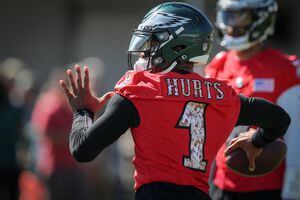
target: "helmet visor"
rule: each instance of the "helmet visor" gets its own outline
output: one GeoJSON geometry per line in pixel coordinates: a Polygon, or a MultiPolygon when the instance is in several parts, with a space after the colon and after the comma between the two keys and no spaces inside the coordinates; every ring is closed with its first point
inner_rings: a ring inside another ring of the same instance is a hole
{"type": "Polygon", "coordinates": [[[129,47],[129,51],[137,51],[141,52],[145,51],[149,51],[151,47],[151,35],[139,34],[134,34],[131,40],[129,47]]]}
{"type": "Polygon", "coordinates": [[[228,11],[224,10],[226,11],[218,11],[217,16],[217,24],[223,33],[229,35],[233,37],[239,37],[243,35],[245,35],[246,32],[248,27],[250,27],[253,20],[253,16],[251,12],[251,11],[244,10],[240,11],[228,11]]]}
{"type": "Polygon", "coordinates": [[[130,43],[128,51],[129,59],[128,58],[130,69],[140,70],[138,71],[143,70],[149,69],[150,65],[151,58],[159,47],[160,43],[156,38],[156,35],[151,33],[146,32],[136,31],[134,33],[130,43]]]}
{"type": "Polygon", "coordinates": [[[244,11],[218,11],[217,16],[217,23],[219,24],[223,24],[226,26],[247,26],[251,25],[253,19],[251,11],[247,10],[242,10],[244,11]]]}
{"type": "Polygon", "coordinates": [[[129,47],[128,51],[142,52],[151,51],[156,51],[159,46],[159,44],[167,40],[169,35],[167,32],[162,32],[152,33],[139,31],[135,31],[133,34],[129,47]]]}

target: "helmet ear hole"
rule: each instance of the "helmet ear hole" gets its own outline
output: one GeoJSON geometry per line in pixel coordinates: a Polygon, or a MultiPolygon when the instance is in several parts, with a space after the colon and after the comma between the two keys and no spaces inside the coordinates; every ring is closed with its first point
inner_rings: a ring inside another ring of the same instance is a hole
{"type": "Polygon", "coordinates": [[[177,46],[176,46],[172,48],[174,51],[179,52],[187,47],[184,45],[179,45],[177,46]]]}

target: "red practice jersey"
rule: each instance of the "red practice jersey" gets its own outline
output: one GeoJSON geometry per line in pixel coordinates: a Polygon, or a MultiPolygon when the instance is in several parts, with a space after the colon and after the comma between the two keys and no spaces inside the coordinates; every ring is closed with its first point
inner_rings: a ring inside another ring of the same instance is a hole
{"type": "MultiPolygon", "coordinates": [[[[250,59],[241,61],[237,57],[233,51],[219,53],[205,69],[207,77],[211,77],[226,80],[231,84],[235,91],[249,97],[262,97],[274,103],[276,103],[279,97],[283,95],[289,88],[300,83],[300,79],[297,77],[298,69],[292,64],[295,57],[291,56],[290,57],[270,48],[267,48],[250,59]]],[[[236,192],[245,192],[280,189],[282,187],[284,168],[283,164],[276,170],[273,172],[264,176],[258,177],[244,177],[237,174],[228,169],[225,163],[225,158],[223,155],[225,148],[224,144],[216,158],[217,169],[215,174],[214,183],[220,188],[224,190],[236,192]]]]}
{"type": "Polygon", "coordinates": [[[206,79],[195,73],[187,74],[181,74],[173,72],[165,74],[155,74],[145,71],[141,72],[133,71],[128,71],[120,80],[116,86],[117,93],[130,100],[135,106],[138,111],[140,119],[139,127],[131,129],[135,145],[135,155],[133,162],[135,169],[135,189],[145,184],[155,182],[169,182],[181,185],[188,185],[193,186],[205,192],[208,192],[208,178],[211,164],[219,149],[225,141],[237,121],[240,110],[240,100],[238,96],[230,86],[225,82],[214,79],[206,79]]]}

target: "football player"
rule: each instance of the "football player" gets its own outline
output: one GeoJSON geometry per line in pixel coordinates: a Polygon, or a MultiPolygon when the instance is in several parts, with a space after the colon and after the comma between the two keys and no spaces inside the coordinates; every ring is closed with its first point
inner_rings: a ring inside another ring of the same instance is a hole
{"type": "MultiPolygon", "coordinates": [[[[229,51],[223,51],[216,55],[212,61],[206,68],[207,77],[222,79],[228,80],[237,93],[252,97],[262,97],[280,105],[289,113],[292,119],[292,123],[285,137],[288,148],[285,173],[283,165],[273,172],[265,176],[254,178],[249,178],[238,175],[227,168],[225,162],[225,158],[220,150],[216,160],[217,169],[215,174],[214,183],[217,187],[217,191],[213,195],[215,199],[261,199],[265,200],[270,199],[281,199],[281,194],[284,199],[300,199],[300,163],[298,155],[300,148],[296,141],[300,141],[300,125],[299,121],[300,117],[300,61],[294,56],[289,56],[275,49],[268,47],[263,43],[274,31],[274,26],[277,10],[277,4],[275,0],[219,0],[217,4],[217,20],[216,24],[221,37],[220,45],[226,48],[229,51]]],[[[240,127],[234,130],[231,138],[250,128],[248,127],[240,127]]]]}
{"type": "Polygon", "coordinates": [[[75,66],[77,77],[72,74],[71,70],[67,71],[70,81],[70,87],[63,81],[59,81],[64,89],[71,107],[74,112],[74,119],[70,139],[70,150],[75,159],[80,162],[87,162],[92,160],[109,145],[115,141],[130,127],[133,136],[135,153],[133,161],[135,168],[135,198],[143,200],[152,199],[210,199],[208,195],[208,178],[211,164],[218,150],[225,141],[233,127],[240,124],[252,124],[261,128],[252,133],[247,132],[243,140],[236,142],[234,146],[243,148],[248,154],[251,170],[255,167],[254,159],[261,153],[261,148],[284,134],[290,122],[289,116],[282,108],[262,99],[248,98],[237,95],[225,82],[214,79],[207,79],[193,72],[194,63],[204,65],[207,61],[212,44],[212,25],[203,13],[197,9],[185,3],[171,2],[159,5],[147,13],[138,27],[133,33],[128,52],[128,58],[130,70],[120,79],[115,88],[115,95],[108,93],[99,99],[90,92],[88,67],[84,67],[83,81],[80,66],[75,66]],[[107,106],[104,114],[94,121],[94,113],[113,95],[107,106]],[[255,114],[259,111],[260,115],[255,114]]]}

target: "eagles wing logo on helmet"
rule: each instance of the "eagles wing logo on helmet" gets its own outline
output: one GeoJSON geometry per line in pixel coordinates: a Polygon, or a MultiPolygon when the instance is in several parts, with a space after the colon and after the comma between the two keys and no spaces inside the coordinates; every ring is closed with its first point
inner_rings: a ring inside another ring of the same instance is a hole
{"type": "MultiPolygon", "coordinates": [[[[141,25],[147,26],[151,26],[153,29],[156,28],[166,28],[182,26],[184,24],[188,23],[191,19],[175,15],[170,13],[158,12],[153,15],[150,15],[148,18],[144,19],[143,23],[141,25]]],[[[144,27],[140,27],[138,28],[142,28],[144,27]]]]}

